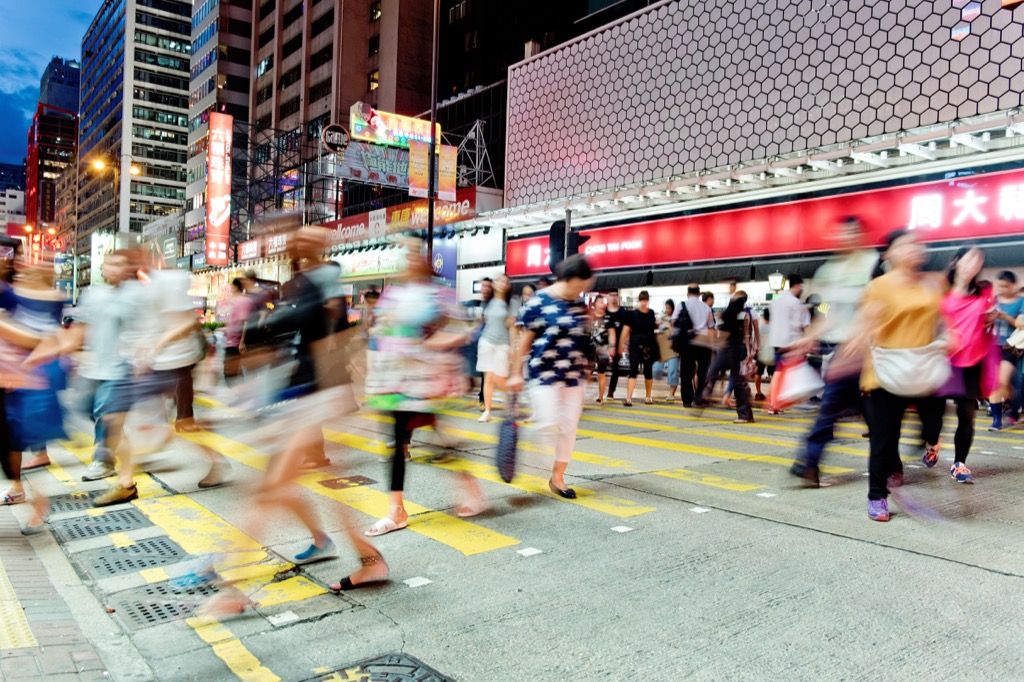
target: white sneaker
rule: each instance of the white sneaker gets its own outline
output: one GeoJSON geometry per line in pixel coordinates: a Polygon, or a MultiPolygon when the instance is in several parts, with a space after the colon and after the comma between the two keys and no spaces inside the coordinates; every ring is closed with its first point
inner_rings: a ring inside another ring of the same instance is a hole
{"type": "Polygon", "coordinates": [[[81,477],[83,481],[91,481],[100,480],[114,475],[116,472],[113,466],[107,462],[99,461],[92,461],[89,465],[81,477]]]}
{"type": "Polygon", "coordinates": [[[478,423],[486,423],[490,421],[491,415],[490,411],[485,410],[478,419],[478,423]]]}

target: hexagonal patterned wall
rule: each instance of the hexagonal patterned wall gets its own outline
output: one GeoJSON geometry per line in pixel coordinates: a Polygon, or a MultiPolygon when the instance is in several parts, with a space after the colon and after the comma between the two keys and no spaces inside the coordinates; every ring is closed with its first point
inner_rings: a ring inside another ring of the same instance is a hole
{"type": "Polygon", "coordinates": [[[747,161],[1020,106],[1024,82],[1022,70],[1024,9],[1000,10],[1000,0],[740,0],[728,2],[674,0],[510,69],[506,177],[506,205],[516,206],[747,161]]]}

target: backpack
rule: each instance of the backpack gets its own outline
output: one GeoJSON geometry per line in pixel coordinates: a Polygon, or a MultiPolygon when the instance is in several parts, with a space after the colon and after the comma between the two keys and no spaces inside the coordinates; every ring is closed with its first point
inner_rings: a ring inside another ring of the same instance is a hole
{"type": "Polygon", "coordinates": [[[690,341],[695,337],[694,325],[684,302],[680,306],[680,311],[674,322],[674,326],[675,332],[672,337],[671,342],[671,349],[678,354],[682,354],[690,345],[690,341]]]}

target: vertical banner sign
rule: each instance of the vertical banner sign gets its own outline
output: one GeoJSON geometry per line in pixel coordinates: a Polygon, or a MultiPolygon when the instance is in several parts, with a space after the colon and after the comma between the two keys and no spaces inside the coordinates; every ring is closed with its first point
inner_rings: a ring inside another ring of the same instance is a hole
{"type": "Polygon", "coordinates": [[[415,140],[409,140],[409,196],[427,198],[429,194],[429,144],[415,140]]]}
{"type": "Polygon", "coordinates": [[[214,112],[210,114],[207,165],[206,239],[205,260],[208,265],[220,266],[229,264],[229,240],[231,205],[231,152],[233,116],[214,112]]]}
{"type": "Polygon", "coordinates": [[[448,201],[452,202],[456,201],[457,181],[457,170],[458,148],[448,145],[441,145],[439,149],[439,167],[438,190],[438,198],[443,201],[448,201]]]}

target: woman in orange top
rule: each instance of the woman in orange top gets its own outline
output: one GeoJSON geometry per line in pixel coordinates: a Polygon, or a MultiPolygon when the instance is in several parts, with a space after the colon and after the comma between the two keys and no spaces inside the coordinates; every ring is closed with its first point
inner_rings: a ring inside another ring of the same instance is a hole
{"type": "Polygon", "coordinates": [[[862,352],[865,358],[860,388],[867,394],[867,414],[870,430],[868,514],[875,521],[889,521],[888,499],[889,488],[902,486],[903,469],[899,454],[899,443],[903,418],[909,405],[914,403],[920,416],[925,444],[924,464],[933,468],[938,461],[939,443],[945,400],[931,396],[898,396],[882,388],[874,369],[868,349],[872,347],[887,349],[909,349],[927,346],[938,337],[941,322],[940,305],[943,295],[943,284],[937,277],[921,272],[926,252],[913,233],[900,231],[889,237],[891,243],[885,255],[890,271],[874,280],[866,287],[862,311],[863,332],[852,336],[860,341],[846,352],[862,352]]]}

